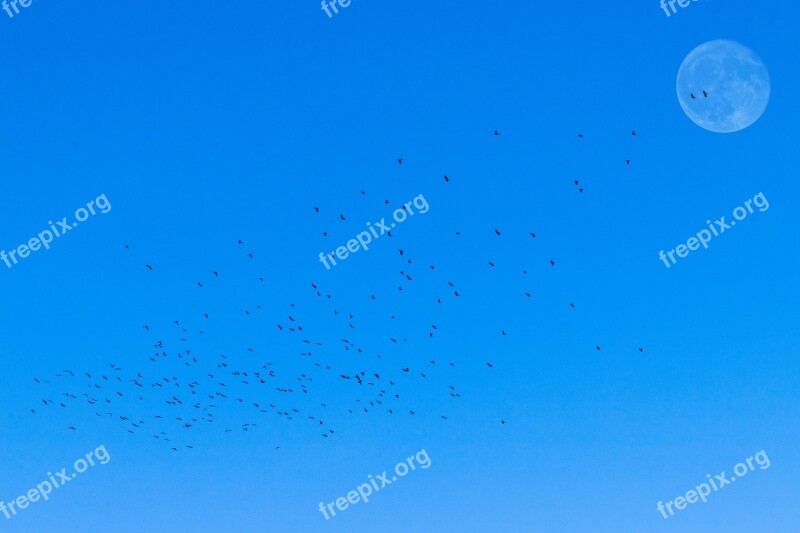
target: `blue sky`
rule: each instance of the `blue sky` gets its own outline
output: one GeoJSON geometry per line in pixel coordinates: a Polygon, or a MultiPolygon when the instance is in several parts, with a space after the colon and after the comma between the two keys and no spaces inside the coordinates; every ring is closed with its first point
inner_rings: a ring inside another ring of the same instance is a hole
{"type": "Polygon", "coordinates": [[[797,184],[791,159],[798,93],[796,3],[700,0],[668,18],[655,2],[373,2],[358,0],[329,19],[316,2],[57,3],[36,0],[12,19],[0,11],[4,88],[0,114],[3,215],[0,249],[12,250],[104,193],[112,206],[0,274],[2,354],[0,500],[9,502],[102,444],[112,458],[0,524],[3,531],[37,532],[59,527],[78,532],[133,531],[460,531],[790,531],[798,528],[797,387],[797,184]],[[704,131],[684,116],[675,95],[675,75],[685,55],[702,42],[722,38],[741,42],[758,53],[771,73],[772,93],[767,111],[751,128],[726,136],[704,131]],[[771,206],[668,269],[657,257],[762,191],[771,206]],[[340,245],[421,193],[431,206],[327,272],[317,256],[340,245]],[[665,520],[655,508],[764,449],[771,464],[665,520]],[[318,509],[424,448],[432,463],[326,521],[318,509]],[[269,362],[277,377],[244,386],[232,371],[257,371],[269,362]],[[210,414],[213,420],[182,428],[177,419],[210,414]],[[338,377],[378,373],[373,386],[338,377]],[[199,363],[187,368],[176,354],[188,348],[199,363]],[[219,381],[226,381],[227,398],[209,399],[219,381]],[[169,356],[150,362],[160,340],[169,356]],[[288,332],[290,314],[304,331],[288,332]],[[251,402],[277,405],[262,414],[251,402]],[[298,409],[292,419],[275,412],[298,409]],[[166,404],[175,393],[185,404],[166,404]]]}

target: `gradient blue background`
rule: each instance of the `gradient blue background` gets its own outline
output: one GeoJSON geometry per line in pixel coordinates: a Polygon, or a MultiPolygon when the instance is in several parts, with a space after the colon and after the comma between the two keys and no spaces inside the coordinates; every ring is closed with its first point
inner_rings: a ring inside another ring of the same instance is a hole
{"type": "Polygon", "coordinates": [[[667,19],[657,1],[581,2],[381,2],[357,0],[330,20],[315,2],[56,2],[35,0],[12,20],[0,11],[3,93],[0,109],[2,225],[0,247],[9,251],[104,192],[113,206],[10,270],[1,264],[0,499],[9,501],[103,443],[112,458],[9,520],[0,515],[0,531],[241,532],[383,531],[522,532],[798,531],[798,512],[798,240],[795,130],[798,122],[797,3],[701,0],[667,19]],[[217,424],[174,432],[177,444],[195,446],[177,453],[152,438],[153,416],[178,414],[162,402],[121,400],[112,410],[147,422],[147,429],[130,436],[122,422],[98,418],[85,402],[43,409],[41,397],[86,392],[86,380],[44,390],[32,381],[66,369],[108,374],[112,362],[151,381],[180,372],[147,360],[159,338],[173,351],[188,347],[211,367],[224,352],[245,371],[271,360],[286,387],[300,371],[315,378],[307,395],[280,396],[271,386],[249,396],[323,417],[336,436],[326,440],[309,420],[289,420],[218,400],[217,424]],[[767,112],[753,127],[734,135],[716,135],[694,126],[681,111],[673,89],[679,64],[693,47],[717,37],[736,40],[756,50],[770,70],[773,92],[767,112]],[[316,258],[420,193],[431,208],[327,272],[316,258]],[[657,252],[674,247],[761,191],[771,206],[667,270],[657,252]],[[670,500],[764,448],[772,463],[664,522],[656,502],[670,500]],[[424,448],[433,462],[327,521],[317,509],[424,448]],[[335,377],[360,369],[397,381],[394,412],[346,413],[376,392],[335,377]],[[312,358],[334,367],[328,374],[312,367],[302,337],[321,341],[312,358]],[[278,332],[290,311],[305,328],[303,336],[278,332]],[[363,355],[341,349],[343,336],[364,347],[363,355]],[[412,282],[402,282],[405,257],[413,257],[412,282]],[[176,318],[190,330],[188,342],[177,341],[176,318]],[[355,314],[354,329],[331,309],[355,314]],[[244,423],[260,424],[250,431],[221,432],[244,423]],[[587,192],[578,195],[572,180],[580,179],[587,192]],[[316,298],[312,281],[332,300],[316,298]]]}

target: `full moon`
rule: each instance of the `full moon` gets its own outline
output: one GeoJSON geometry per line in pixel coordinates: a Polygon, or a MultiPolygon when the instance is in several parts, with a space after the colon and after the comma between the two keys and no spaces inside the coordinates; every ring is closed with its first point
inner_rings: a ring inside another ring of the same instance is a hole
{"type": "Polygon", "coordinates": [[[768,71],[758,55],[746,46],[730,40],[713,40],[699,46],[690,52],[683,62],[678,73],[676,86],[679,102],[686,115],[696,124],[709,131],[721,133],[731,133],[747,128],[759,119],[768,104],[771,88],[768,71]]]}

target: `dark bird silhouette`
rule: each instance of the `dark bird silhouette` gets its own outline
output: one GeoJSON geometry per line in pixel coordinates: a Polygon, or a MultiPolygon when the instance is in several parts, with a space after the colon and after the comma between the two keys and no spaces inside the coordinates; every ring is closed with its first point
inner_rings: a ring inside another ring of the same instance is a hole
{"type": "Polygon", "coordinates": [[[708,96],[708,92],[704,90],[701,92],[703,92],[703,96],[707,98],[708,96]]]}

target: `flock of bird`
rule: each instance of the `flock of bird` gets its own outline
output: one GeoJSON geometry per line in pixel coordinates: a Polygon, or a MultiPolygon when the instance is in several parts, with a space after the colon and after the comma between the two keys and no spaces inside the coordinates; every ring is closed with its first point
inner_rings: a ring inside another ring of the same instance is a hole
{"type": "MultiPolygon", "coordinates": [[[[323,282],[308,282],[306,297],[319,303],[344,333],[337,341],[312,338],[303,322],[304,310],[292,303],[286,305],[285,319],[271,326],[290,343],[301,347],[301,363],[289,371],[279,370],[280,362],[271,360],[251,346],[224,354],[209,355],[203,336],[215,326],[214,316],[206,309],[198,309],[194,317],[176,319],[170,324],[143,324],[140,329],[149,347],[149,353],[136,370],[124,369],[114,363],[95,371],[58,370],[51,378],[35,377],[34,382],[45,391],[40,405],[30,410],[34,416],[41,409],[65,409],[81,405],[96,417],[114,421],[130,434],[143,435],[162,443],[174,451],[194,448],[194,431],[201,426],[223,433],[249,432],[274,420],[301,421],[322,438],[331,439],[337,432],[325,421],[333,408],[349,415],[376,413],[413,416],[425,408],[414,405],[409,389],[427,386],[433,375],[449,380],[458,361],[428,359],[420,365],[398,364],[387,372],[385,360],[381,362],[382,371],[370,365],[364,356],[357,359],[326,358],[318,352],[337,348],[347,355],[367,354],[368,350],[357,341],[357,320],[354,312],[340,307],[333,295],[323,289],[323,282]],[[334,380],[354,394],[352,398],[342,395],[316,399],[312,408],[307,398],[314,396],[317,383],[334,380]],[[242,414],[235,423],[232,412],[242,414]],[[202,328],[194,326],[195,321],[202,323],[202,328]]],[[[398,290],[413,282],[411,270],[417,266],[408,250],[399,249],[397,259],[404,265],[398,290]]],[[[208,290],[213,284],[224,290],[225,274],[209,267],[209,279],[196,281],[196,290],[208,290]]],[[[449,292],[436,297],[437,305],[447,298],[459,298],[459,289],[453,281],[442,277],[442,286],[449,292]]],[[[243,261],[255,261],[254,254],[241,239],[235,241],[243,261]]],[[[456,402],[462,391],[453,383],[440,391],[456,402]]],[[[244,318],[263,313],[262,304],[242,308],[244,318]]],[[[404,345],[409,339],[399,334],[386,339],[387,346],[404,345]]],[[[492,372],[494,363],[486,361],[469,371],[492,372]]],[[[149,261],[143,264],[148,273],[156,272],[155,262],[149,261]]],[[[422,263],[424,272],[438,272],[434,264],[422,263]]],[[[424,334],[431,339],[439,328],[435,323],[424,334]]],[[[580,193],[585,192],[579,180],[571,180],[580,193]]],[[[313,216],[319,216],[322,206],[312,206],[313,216]]],[[[265,277],[257,274],[252,282],[265,283],[265,277]]],[[[502,238],[503,231],[491,227],[496,238],[502,238]]],[[[133,254],[130,245],[125,244],[123,254],[133,254]]],[[[445,186],[450,187],[453,180],[445,174],[445,186]]],[[[435,413],[443,420],[449,420],[448,413],[435,413]]],[[[549,267],[556,268],[556,259],[549,259],[549,267]]],[[[507,419],[499,416],[499,424],[506,425],[507,419]]],[[[346,221],[345,214],[339,213],[339,222],[346,221]]],[[[529,238],[536,239],[536,232],[528,231],[529,238]]],[[[380,360],[383,356],[377,351],[373,360],[380,360]]],[[[67,426],[68,430],[77,431],[76,424],[67,426]]],[[[526,298],[532,298],[531,292],[523,292],[526,298]]],[[[497,335],[507,336],[503,328],[497,335]]]]}

